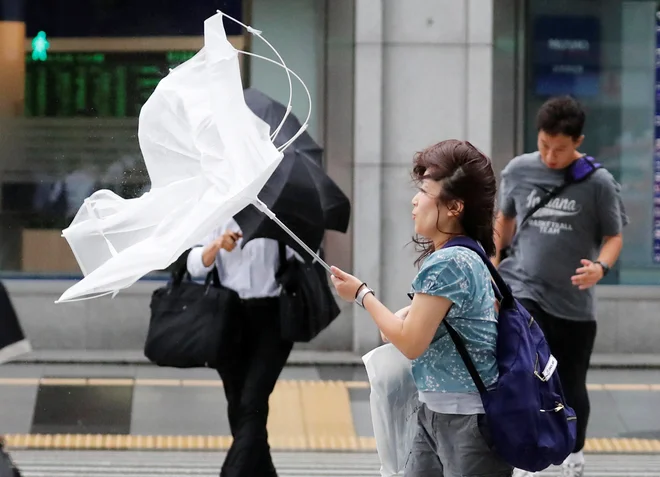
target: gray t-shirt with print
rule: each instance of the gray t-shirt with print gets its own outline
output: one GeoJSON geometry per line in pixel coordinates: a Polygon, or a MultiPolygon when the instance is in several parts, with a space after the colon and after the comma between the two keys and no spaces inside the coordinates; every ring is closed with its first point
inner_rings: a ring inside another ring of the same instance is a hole
{"type": "Polygon", "coordinates": [[[548,314],[561,318],[579,321],[595,320],[594,288],[582,291],[572,284],[571,280],[582,259],[596,260],[604,237],[617,235],[628,222],[620,195],[620,187],[609,172],[602,167],[583,182],[570,185],[544,207],[538,210],[520,230],[520,224],[529,209],[539,202],[550,190],[564,182],[565,170],[553,170],[544,165],[539,153],[535,152],[516,157],[503,169],[500,190],[500,210],[507,217],[515,217],[518,230],[511,246],[511,255],[500,264],[499,270],[517,298],[525,298],[533,300],[548,314]]]}

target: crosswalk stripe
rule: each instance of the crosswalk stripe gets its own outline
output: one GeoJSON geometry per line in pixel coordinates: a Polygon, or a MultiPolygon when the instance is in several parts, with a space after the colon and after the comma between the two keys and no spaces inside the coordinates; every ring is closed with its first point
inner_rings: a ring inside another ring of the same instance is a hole
{"type": "MultiPolygon", "coordinates": [[[[147,378],[97,378],[75,377],[46,377],[37,378],[14,378],[0,377],[0,386],[33,386],[37,385],[48,386],[151,386],[178,387],[183,386],[192,387],[222,387],[222,381],[215,379],[179,379],[147,378]]],[[[587,389],[591,391],[615,391],[638,392],[660,391],[660,384],[656,383],[587,383],[587,389]]],[[[340,381],[347,389],[369,389],[369,381],[340,381]]],[[[313,380],[280,380],[277,382],[286,382],[293,381],[303,385],[312,384],[325,381],[313,380]]]]}
{"type": "MultiPolygon", "coordinates": [[[[130,477],[217,476],[225,454],[221,452],[178,452],[156,451],[149,452],[133,451],[16,451],[12,455],[25,477],[130,477]]],[[[371,452],[350,453],[340,452],[295,452],[295,453],[273,453],[274,462],[280,477],[380,477],[378,455],[371,452]]],[[[587,465],[589,477],[657,477],[660,466],[660,455],[601,455],[588,457],[587,465]]],[[[558,469],[550,469],[539,474],[539,477],[555,477],[558,469]]]]}

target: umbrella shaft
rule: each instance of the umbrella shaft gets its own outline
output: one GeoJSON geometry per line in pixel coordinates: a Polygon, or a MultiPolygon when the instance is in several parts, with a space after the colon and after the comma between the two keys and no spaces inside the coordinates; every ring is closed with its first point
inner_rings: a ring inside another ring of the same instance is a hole
{"type": "Polygon", "coordinates": [[[272,220],[290,236],[308,253],[317,261],[332,275],[331,267],[324,261],[291,230],[269,209],[267,205],[257,198],[253,203],[258,209],[272,220]]]}

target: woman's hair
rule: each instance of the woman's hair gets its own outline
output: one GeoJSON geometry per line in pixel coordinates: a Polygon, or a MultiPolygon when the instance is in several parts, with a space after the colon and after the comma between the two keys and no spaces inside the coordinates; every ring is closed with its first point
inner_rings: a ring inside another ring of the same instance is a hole
{"type": "MultiPolygon", "coordinates": [[[[489,257],[495,254],[493,231],[496,192],[497,188],[495,176],[490,159],[469,142],[456,140],[446,140],[429,147],[414,156],[412,176],[417,183],[426,178],[438,181],[442,188],[437,202],[449,207],[452,201],[462,202],[463,206],[459,221],[466,235],[480,243],[489,257]]],[[[416,236],[413,240],[421,254],[414,264],[418,265],[435,250],[435,244],[430,240],[416,236]]]]}

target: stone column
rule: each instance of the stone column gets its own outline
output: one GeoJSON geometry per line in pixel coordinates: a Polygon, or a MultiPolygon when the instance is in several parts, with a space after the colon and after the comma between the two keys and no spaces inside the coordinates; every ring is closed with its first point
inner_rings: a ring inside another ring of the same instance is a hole
{"type": "MultiPolygon", "coordinates": [[[[384,79],[383,64],[383,14],[386,2],[379,0],[356,0],[354,121],[353,233],[353,273],[373,288],[379,298],[383,299],[382,274],[383,267],[382,236],[383,154],[383,83],[384,79]]],[[[377,346],[381,342],[377,328],[368,314],[357,305],[354,305],[353,320],[354,350],[363,353],[377,346]]]]}
{"type": "Polygon", "coordinates": [[[25,26],[23,12],[23,0],[0,0],[0,118],[22,116],[23,109],[25,82],[25,26]]]}
{"type": "MultiPolygon", "coordinates": [[[[414,153],[440,140],[454,138],[470,140],[487,154],[491,154],[492,142],[493,0],[356,0],[355,112],[354,269],[357,275],[375,289],[380,299],[393,311],[410,303],[406,295],[416,271],[413,265],[416,253],[410,243],[413,233],[410,202],[415,192],[409,177],[414,153]]],[[[355,350],[361,352],[379,343],[378,334],[370,319],[357,311],[354,324],[355,350]]]]}
{"type": "MultiPolygon", "coordinates": [[[[6,169],[10,165],[21,161],[23,153],[17,121],[12,119],[23,115],[25,80],[25,36],[24,9],[23,0],[0,0],[0,181],[0,189],[7,179],[6,169]]],[[[13,215],[2,214],[3,208],[0,195],[0,270],[7,269],[14,269],[20,266],[20,238],[20,227],[13,215]]]]}

